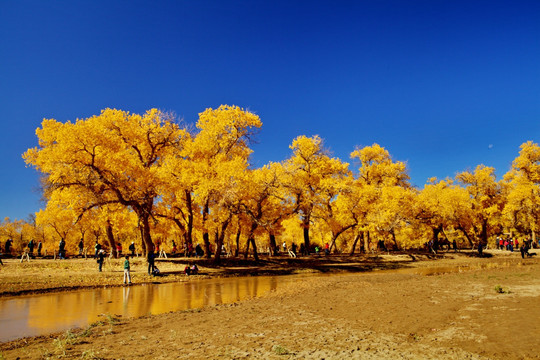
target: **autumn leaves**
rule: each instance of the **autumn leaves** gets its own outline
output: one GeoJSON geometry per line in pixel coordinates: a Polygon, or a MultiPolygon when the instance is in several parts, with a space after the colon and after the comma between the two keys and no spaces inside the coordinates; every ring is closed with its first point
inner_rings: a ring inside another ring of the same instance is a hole
{"type": "MultiPolygon", "coordinates": [[[[46,119],[36,132],[40,146],[28,150],[23,156],[26,162],[42,172],[47,207],[36,215],[36,223],[44,229],[44,237],[71,239],[106,233],[110,241],[129,241],[137,235],[146,250],[173,238],[189,244],[202,241],[208,253],[223,246],[247,252],[250,247],[256,255],[259,246],[274,248],[276,235],[289,242],[303,242],[308,248],[312,242],[328,242],[333,246],[348,251],[359,237],[364,239],[363,246],[382,238],[397,247],[419,246],[438,229],[450,229],[461,232],[463,238],[471,242],[486,241],[491,234],[510,228],[525,233],[537,231],[538,215],[539,150],[535,143],[524,144],[511,172],[502,181],[497,181],[492,168],[480,166],[474,171],[458,174],[455,179],[434,180],[419,191],[409,185],[405,163],[393,161],[387,150],[377,144],[354,150],[350,156],[360,167],[351,170],[348,163],[329,155],[320,137],[298,136],[291,144],[291,158],[255,169],[249,167],[250,143],[254,130],[263,126],[258,116],[235,106],[222,106],[201,112],[195,130],[181,126],[167,114],[154,109],[140,115],[113,109],[102,110],[101,115],[66,123],[46,119]]],[[[217,260],[221,251],[214,251],[217,260]]]]}

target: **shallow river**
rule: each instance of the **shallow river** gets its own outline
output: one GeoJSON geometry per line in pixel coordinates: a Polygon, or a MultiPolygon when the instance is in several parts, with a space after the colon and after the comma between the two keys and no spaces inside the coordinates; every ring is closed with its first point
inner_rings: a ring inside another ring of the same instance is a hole
{"type": "MultiPolygon", "coordinates": [[[[110,315],[126,317],[138,317],[146,315],[201,308],[214,305],[232,303],[264,295],[280,287],[295,281],[307,275],[276,276],[264,276],[208,279],[174,283],[138,285],[127,287],[115,287],[23,296],[0,298],[0,343],[24,337],[49,334],[79,327],[83,328],[94,322],[110,315]]],[[[407,268],[377,271],[372,273],[404,273],[428,276],[493,267],[508,266],[508,264],[488,264],[477,266],[467,266],[407,268]]]]}
{"type": "Polygon", "coordinates": [[[108,315],[120,315],[124,317],[139,317],[145,315],[200,308],[220,304],[232,303],[251,298],[261,296],[277,288],[298,278],[297,276],[284,276],[280,277],[249,277],[200,280],[177,283],[138,285],[129,287],[115,287],[14,297],[0,298],[0,343],[19,338],[53,333],[77,327],[84,327],[108,315]]]}

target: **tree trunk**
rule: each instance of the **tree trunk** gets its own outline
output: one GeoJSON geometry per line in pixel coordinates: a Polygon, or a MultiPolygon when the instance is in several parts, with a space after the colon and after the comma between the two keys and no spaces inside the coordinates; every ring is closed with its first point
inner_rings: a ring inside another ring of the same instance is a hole
{"type": "Polygon", "coordinates": [[[488,220],[486,219],[485,218],[482,222],[481,239],[481,241],[483,245],[487,245],[488,237],[488,220]]]}
{"type": "Polygon", "coordinates": [[[363,236],[364,242],[364,248],[367,254],[368,250],[369,252],[370,247],[369,242],[370,244],[370,232],[368,231],[366,231],[363,236]]]}
{"type": "Polygon", "coordinates": [[[304,216],[302,220],[303,230],[304,243],[307,255],[308,254],[310,253],[310,239],[309,235],[310,221],[310,217],[308,216],[304,216]]]}
{"type": "Polygon", "coordinates": [[[241,228],[239,223],[236,237],[236,242],[235,257],[238,257],[239,255],[239,249],[241,233],[241,228]]]}
{"type": "Polygon", "coordinates": [[[188,246],[193,244],[193,223],[194,219],[193,206],[191,194],[191,192],[187,190],[185,191],[186,197],[186,203],[188,210],[188,222],[185,237],[186,243],[187,241],[188,246]]]}
{"type": "Polygon", "coordinates": [[[141,243],[142,251],[143,255],[147,255],[146,244],[144,240],[144,236],[142,226],[139,226],[139,229],[141,237],[141,243]]]}
{"type": "Polygon", "coordinates": [[[255,261],[259,261],[258,253],[257,252],[257,248],[254,237],[252,236],[251,235],[250,241],[252,245],[253,249],[253,253],[255,261]]]}
{"type": "Polygon", "coordinates": [[[438,236],[439,234],[442,230],[442,225],[440,225],[435,228],[434,226],[432,229],[432,233],[433,235],[432,240],[433,246],[432,246],[434,251],[437,252],[439,249],[439,243],[438,236]]]}
{"type": "Polygon", "coordinates": [[[244,254],[244,259],[247,259],[248,257],[249,250],[250,244],[251,239],[248,237],[246,242],[246,246],[244,254]]]}
{"type": "Polygon", "coordinates": [[[273,256],[276,254],[276,246],[275,235],[271,230],[269,233],[269,238],[270,254],[268,255],[273,256]]]}
{"type": "Polygon", "coordinates": [[[226,230],[230,222],[231,217],[229,215],[229,218],[222,223],[221,230],[219,236],[216,237],[216,246],[214,258],[214,264],[217,265],[220,263],[221,255],[221,251],[225,235],[226,230]]]}
{"type": "Polygon", "coordinates": [[[351,248],[350,255],[353,255],[355,251],[356,246],[360,238],[361,238],[360,233],[357,233],[355,237],[351,248]]]}
{"type": "Polygon", "coordinates": [[[113,231],[112,225],[108,219],[107,221],[106,232],[108,241],[110,246],[113,257],[116,258],[118,257],[113,231]]]}
{"type": "Polygon", "coordinates": [[[395,249],[398,250],[399,250],[399,245],[398,245],[394,230],[392,230],[391,233],[392,239],[394,243],[395,249]]]}
{"type": "Polygon", "coordinates": [[[463,228],[464,227],[460,225],[456,228],[459,230],[464,234],[467,240],[468,241],[471,248],[474,246],[473,243],[473,242],[466,230],[463,228]]]}
{"type": "Polygon", "coordinates": [[[209,259],[211,258],[210,249],[210,245],[208,229],[206,227],[207,220],[209,212],[209,201],[207,200],[204,206],[203,211],[203,225],[204,229],[203,236],[203,240],[206,254],[206,258],[209,259]]]}

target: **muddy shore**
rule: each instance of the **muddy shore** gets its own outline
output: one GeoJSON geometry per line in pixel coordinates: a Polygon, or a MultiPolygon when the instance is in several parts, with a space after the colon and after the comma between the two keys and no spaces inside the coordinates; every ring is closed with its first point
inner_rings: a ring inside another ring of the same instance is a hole
{"type": "MultiPolygon", "coordinates": [[[[329,276],[303,278],[266,296],[237,303],[132,319],[108,317],[84,329],[77,329],[61,334],[18,340],[0,344],[0,353],[5,359],[75,358],[98,359],[170,358],[211,359],[538,359],[540,306],[540,262],[536,256],[522,260],[518,253],[491,251],[491,257],[484,258],[448,253],[436,259],[429,259],[420,255],[382,255],[375,258],[350,259],[342,258],[309,260],[309,265],[290,264],[288,259],[259,264],[253,274],[319,272],[336,274],[329,276]]],[[[248,272],[249,264],[238,262],[225,269],[200,266],[205,276],[237,276],[248,272]]],[[[198,281],[180,274],[172,274],[159,281],[198,281]]],[[[8,262],[0,272],[0,279],[15,265],[8,262]]],[[[116,270],[111,266],[110,280],[118,282],[116,270]]],[[[134,279],[145,280],[145,275],[134,270],[134,279]]],[[[43,269],[36,270],[47,278],[49,274],[43,269]]],[[[181,264],[169,262],[172,270],[181,264]]],[[[35,290],[18,288],[22,292],[35,290]]],[[[82,287],[96,285],[81,283],[82,287]]],[[[86,270],[80,269],[83,278],[86,270]]]]}

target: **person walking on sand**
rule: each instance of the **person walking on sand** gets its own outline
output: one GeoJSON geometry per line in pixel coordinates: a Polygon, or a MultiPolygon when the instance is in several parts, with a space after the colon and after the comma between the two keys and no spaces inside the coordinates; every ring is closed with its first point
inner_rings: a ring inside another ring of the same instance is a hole
{"type": "Polygon", "coordinates": [[[129,248],[128,248],[131,253],[132,258],[134,255],[135,257],[135,245],[133,240],[132,242],[129,246],[129,248]]]}
{"type": "Polygon", "coordinates": [[[97,262],[99,265],[99,272],[102,272],[103,262],[104,264],[105,253],[103,249],[100,249],[97,255],[97,262]]]}
{"type": "Polygon", "coordinates": [[[83,254],[84,245],[84,241],[83,238],[81,238],[78,244],[79,256],[82,256],[83,254]]]}
{"type": "Polygon", "coordinates": [[[65,253],[65,242],[63,238],[62,238],[59,243],[59,252],[58,250],[59,255],[59,259],[65,259],[66,254],[65,253]]]}
{"type": "Polygon", "coordinates": [[[101,250],[101,246],[97,240],[96,239],[95,247],[94,245],[95,253],[95,258],[97,258],[100,250],[101,250]]]}
{"type": "Polygon", "coordinates": [[[127,280],[127,284],[132,285],[130,273],[130,268],[129,255],[127,255],[125,256],[124,267],[124,277],[123,281],[125,285],[127,280]]]}

